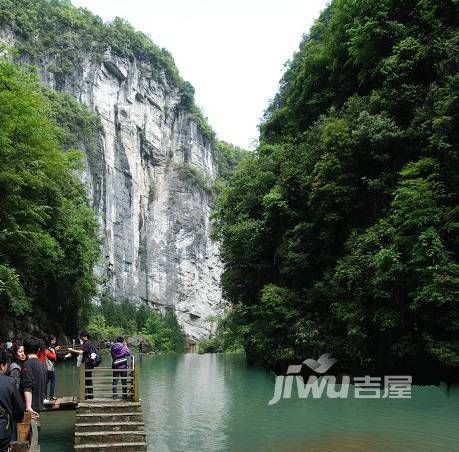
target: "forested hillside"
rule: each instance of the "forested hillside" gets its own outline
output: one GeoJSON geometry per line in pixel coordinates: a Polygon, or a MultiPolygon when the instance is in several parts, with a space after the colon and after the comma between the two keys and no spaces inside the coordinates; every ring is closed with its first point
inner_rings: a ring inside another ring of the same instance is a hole
{"type": "Polygon", "coordinates": [[[261,126],[261,144],[254,154],[243,161],[220,198],[217,214],[218,229],[225,266],[222,282],[226,297],[235,305],[231,316],[251,360],[269,364],[290,363],[331,351],[345,366],[389,371],[449,371],[459,366],[459,291],[457,191],[458,187],[459,42],[457,2],[450,0],[334,0],[312,27],[289,64],[261,126]]]}
{"type": "Polygon", "coordinates": [[[90,149],[97,125],[97,119],[68,95],[58,94],[41,86],[34,73],[22,69],[0,58],[0,293],[2,334],[15,328],[12,323],[7,324],[6,315],[22,322],[22,328],[33,328],[35,320],[44,329],[50,326],[57,332],[76,333],[78,323],[87,311],[96,288],[96,281],[93,270],[99,251],[94,214],[88,204],[84,187],[75,174],[82,167],[81,154],[70,149],[84,142],[90,149]]]}

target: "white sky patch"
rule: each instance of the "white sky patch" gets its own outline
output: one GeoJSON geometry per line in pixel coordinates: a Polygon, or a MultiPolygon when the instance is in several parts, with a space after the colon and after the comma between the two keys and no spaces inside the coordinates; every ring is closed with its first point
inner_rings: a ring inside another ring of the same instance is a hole
{"type": "Polygon", "coordinates": [[[182,77],[191,82],[196,91],[196,101],[220,139],[248,148],[258,139],[257,127],[270,99],[277,91],[284,64],[298,47],[303,34],[307,32],[314,21],[327,4],[326,0],[84,0],[73,0],[74,5],[86,7],[107,21],[117,16],[127,19],[137,29],[149,35],[156,44],[169,50],[173,56],[182,77]]]}

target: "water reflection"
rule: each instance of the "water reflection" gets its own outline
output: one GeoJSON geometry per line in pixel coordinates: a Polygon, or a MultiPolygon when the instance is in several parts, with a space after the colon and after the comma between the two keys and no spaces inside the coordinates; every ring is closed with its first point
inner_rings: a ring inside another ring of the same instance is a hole
{"type": "MultiPolygon", "coordinates": [[[[267,402],[272,398],[274,379],[270,372],[246,367],[243,355],[204,355],[189,354],[164,356],[140,355],[142,399],[149,449],[154,452],[202,452],[225,451],[249,452],[280,451],[356,451],[393,452],[398,451],[459,452],[459,388],[453,388],[447,393],[436,387],[413,387],[411,400],[381,399],[353,399],[283,400],[271,407],[267,402]]],[[[43,413],[42,448],[45,452],[69,452],[73,450],[73,412],[43,413]]],[[[57,368],[59,394],[69,395],[78,391],[78,373],[73,363],[65,363],[57,368]]]]}
{"type": "Polygon", "coordinates": [[[224,369],[219,358],[215,355],[209,355],[207,359],[199,359],[199,355],[188,354],[158,357],[143,365],[142,374],[142,396],[144,407],[144,412],[152,429],[148,431],[149,443],[154,446],[154,450],[171,450],[178,445],[181,450],[221,450],[225,443],[224,425],[226,405],[229,400],[225,392],[227,388],[224,376],[224,369]],[[157,431],[161,431],[162,435],[155,435],[157,431]]]}
{"type": "Polygon", "coordinates": [[[172,357],[156,357],[149,361],[148,370],[143,370],[142,375],[151,379],[143,383],[144,411],[148,419],[149,438],[151,450],[156,451],[309,451],[459,451],[459,433],[456,428],[459,411],[459,391],[452,390],[449,397],[436,387],[414,387],[412,400],[352,400],[327,399],[311,400],[283,400],[274,406],[267,406],[273,391],[273,377],[265,371],[247,368],[242,355],[187,355],[172,357]]]}

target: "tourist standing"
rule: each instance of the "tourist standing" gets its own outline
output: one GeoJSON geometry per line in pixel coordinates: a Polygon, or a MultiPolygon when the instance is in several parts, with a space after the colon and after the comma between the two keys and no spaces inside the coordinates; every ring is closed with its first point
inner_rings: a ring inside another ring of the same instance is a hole
{"type": "Polygon", "coordinates": [[[92,343],[91,344],[89,332],[85,330],[81,330],[79,337],[82,342],[82,350],[78,349],[69,348],[68,350],[73,353],[78,354],[82,356],[82,362],[85,366],[85,379],[87,388],[86,393],[88,395],[87,399],[93,399],[92,369],[100,364],[101,359],[92,343]]]}
{"type": "Polygon", "coordinates": [[[113,398],[116,399],[117,397],[117,389],[118,381],[120,378],[123,386],[122,393],[123,391],[123,398],[126,398],[127,394],[127,371],[121,369],[128,369],[128,359],[131,355],[130,351],[127,346],[126,342],[123,337],[119,336],[117,339],[116,343],[113,344],[111,348],[112,363],[113,375],[113,398]]]}
{"type": "Polygon", "coordinates": [[[20,379],[22,367],[26,360],[26,355],[24,351],[24,347],[21,343],[16,343],[16,347],[13,348],[14,352],[13,353],[13,361],[9,367],[9,376],[15,379],[18,390],[20,386],[20,379]]]}
{"type": "Polygon", "coordinates": [[[20,387],[24,397],[26,407],[26,411],[30,412],[33,418],[39,418],[39,412],[43,410],[43,406],[48,378],[46,366],[38,360],[38,354],[41,345],[39,339],[33,336],[25,337],[24,344],[24,349],[27,359],[22,366],[20,387]]]}
{"type": "Polygon", "coordinates": [[[0,351],[0,452],[7,452],[11,441],[16,439],[16,430],[15,426],[16,422],[21,422],[25,408],[21,395],[16,385],[15,379],[7,375],[9,360],[9,353],[5,351],[0,351]]]}
{"type": "MultiPolygon", "coordinates": [[[[55,393],[56,380],[55,371],[55,364],[57,360],[56,339],[55,335],[51,335],[47,337],[46,342],[45,354],[48,373],[48,380],[50,388],[49,391],[49,400],[51,401],[56,400],[55,393]]],[[[48,399],[48,389],[46,393],[48,399]]]]}

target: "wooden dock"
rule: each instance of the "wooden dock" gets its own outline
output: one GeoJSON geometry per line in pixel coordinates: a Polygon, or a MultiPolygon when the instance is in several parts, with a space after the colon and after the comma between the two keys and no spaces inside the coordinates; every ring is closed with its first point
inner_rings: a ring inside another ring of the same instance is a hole
{"type": "Polygon", "coordinates": [[[76,410],[77,406],[79,402],[79,398],[74,396],[67,397],[63,397],[56,399],[58,400],[50,401],[44,404],[44,411],[76,410]]]}
{"type": "MultiPolygon", "coordinates": [[[[22,422],[17,424],[18,428],[18,440],[10,444],[10,452],[40,452],[39,437],[39,421],[32,419],[29,413],[25,413],[22,422]]],[[[79,402],[79,399],[73,396],[68,397],[63,397],[53,401],[44,404],[44,411],[75,410],[79,402]]]]}
{"type": "Polygon", "coordinates": [[[139,370],[132,357],[131,368],[115,372],[112,368],[100,367],[93,369],[80,368],[80,387],[79,402],[76,408],[75,441],[75,451],[124,452],[139,452],[147,450],[146,439],[139,388],[139,370]],[[113,394],[113,383],[114,377],[117,381],[117,393],[113,394]]]}

